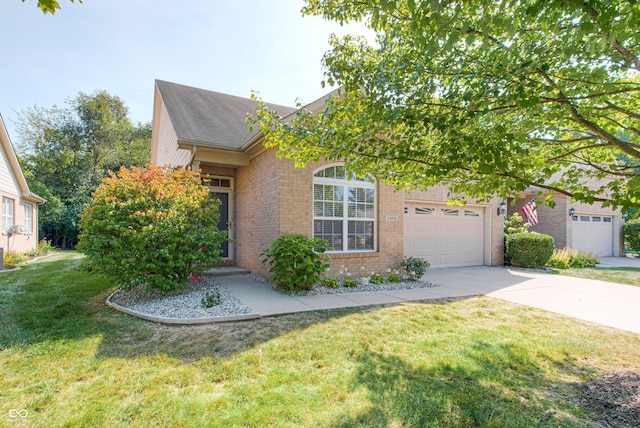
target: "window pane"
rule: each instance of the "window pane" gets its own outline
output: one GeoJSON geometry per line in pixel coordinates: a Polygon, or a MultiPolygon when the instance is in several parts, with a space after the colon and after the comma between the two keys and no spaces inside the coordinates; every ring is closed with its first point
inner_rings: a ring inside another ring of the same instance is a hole
{"type": "Polygon", "coordinates": [[[26,233],[32,233],[33,231],[33,206],[29,204],[25,204],[24,206],[25,222],[25,229],[26,233]]]}
{"type": "Polygon", "coordinates": [[[349,187],[348,191],[349,193],[349,207],[348,212],[349,218],[374,218],[374,202],[373,189],[368,189],[356,187],[349,187]]]}
{"type": "Polygon", "coordinates": [[[2,231],[6,232],[8,228],[14,224],[14,199],[3,198],[2,215],[2,231]]]}
{"type": "Polygon", "coordinates": [[[339,251],[343,251],[342,238],[342,226],[343,222],[340,220],[314,220],[314,238],[319,238],[327,240],[330,246],[339,251]]]}
{"type": "Polygon", "coordinates": [[[314,236],[327,240],[336,251],[350,251],[373,250],[375,246],[374,240],[375,236],[375,190],[371,184],[375,181],[369,177],[358,178],[347,173],[344,166],[330,166],[315,173],[314,188],[314,222],[313,226],[314,236]],[[355,179],[350,182],[347,177],[355,179]]]}
{"type": "Polygon", "coordinates": [[[374,236],[373,232],[374,228],[374,223],[371,221],[349,221],[348,226],[348,250],[374,250],[374,236]]]}

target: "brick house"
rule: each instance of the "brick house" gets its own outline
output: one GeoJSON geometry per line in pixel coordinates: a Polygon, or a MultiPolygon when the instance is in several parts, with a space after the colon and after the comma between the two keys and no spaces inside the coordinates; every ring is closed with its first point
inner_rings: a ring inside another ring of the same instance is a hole
{"type": "Polygon", "coordinates": [[[38,205],[46,201],[40,197],[30,192],[5,126],[0,115],[0,198],[2,202],[2,217],[0,243],[4,256],[10,252],[18,253],[26,252],[35,248],[38,242],[38,205]]]}
{"type": "MultiPolygon", "coordinates": [[[[530,227],[530,231],[547,234],[553,236],[556,248],[570,247],[585,252],[603,256],[620,256],[625,254],[624,249],[623,227],[624,223],[621,211],[602,207],[602,203],[596,202],[591,205],[578,202],[572,202],[566,195],[554,194],[556,205],[553,209],[538,202],[536,209],[539,221],[537,225],[530,227]]],[[[522,207],[537,196],[537,190],[533,188],[531,192],[523,194],[523,198],[516,201],[515,205],[508,204],[508,215],[518,212],[522,216],[522,207]]]]}
{"type": "MultiPolygon", "coordinates": [[[[328,239],[335,249],[331,254],[332,271],[343,265],[351,272],[370,271],[381,273],[398,267],[404,256],[425,257],[434,268],[443,267],[503,264],[503,231],[504,217],[497,212],[501,200],[496,198],[489,203],[471,203],[465,206],[448,206],[447,187],[434,187],[422,192],[407,193],[371,179],[350,179],[341,163],[327,162],[309,164],[304,168],[296,168],[292,160],[277,158],[275,149],[265,149],[262,136],[259,132],[248,133],[245,117],[256,110],[258,103],[252,100],[158,80],[155,84],[151,160],[158,165],[169,165],[200,169],[210,180],[211,193],[221,201],[221,228],[226,228],[233,241],[223,248],[223,255],[229,264],[235,264],[262,276],[268,276],[268,266],[262,263],[259,254],[281,235],[297,233],[328,239]]],[[[271,105],[283,117],[295,112],[294,108],[271,105]]],[[[323,98],[305,107],[313,111],[320,111],[325,102],[323,98]]]]}

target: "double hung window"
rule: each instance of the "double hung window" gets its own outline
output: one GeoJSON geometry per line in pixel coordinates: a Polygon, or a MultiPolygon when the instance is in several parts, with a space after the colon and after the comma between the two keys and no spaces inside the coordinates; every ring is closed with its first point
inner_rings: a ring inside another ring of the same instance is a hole
{"type": "Polygon", "coordinates": [[[6,232],[8,228],[14,225],[14,207],[15,203],[13,199],[6,198],[2,197],[2,232],[6,232]]]}
{"type": "Polygon", "coordinates": [[[313,237],[326,239],[335,252],[375,251],[376,235],[376,196],[374,180],[369,177],[358,177],[354,174],[349,174],[342,165],[324,167],[315,173],[313,182],[314,198],[313,204],[314,212],[313,237]]]}

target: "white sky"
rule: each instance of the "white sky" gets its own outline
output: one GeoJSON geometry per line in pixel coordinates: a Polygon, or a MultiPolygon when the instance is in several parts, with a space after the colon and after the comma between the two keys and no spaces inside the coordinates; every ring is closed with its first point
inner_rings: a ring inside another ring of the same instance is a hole
{"type": "MultiPolygon", "coordinates": [[[[62,7],[55,15],[43,14],[36,6],[36,0],[0,0],[0,40],[2,64],[0,68],[0,111],[13,141],[18,142],[14,127],[18,112],[35,105],[45,108],[64,105],[65,99],[75,97],[80,91],[90,94],[97,90],[104,90],[123,99],[130,110],[130,118],[134,123],[152,121],[153,81],[159,79],[245,97],[249,97],[252,90],[259,91],[263,99],[274,103],[293,106],[298,97],[308,104],[330,91],[319,85],[323,77],[321,62],[331,33],[345,34],[345,29],[316,17],[302,17],[300,13],[303,0],[87,0],[81,5],[64,0],[59,0],[62,7]]],[[[362,27],[353,27],[348,31],[355,33],[363,32],[362,27]]]]}

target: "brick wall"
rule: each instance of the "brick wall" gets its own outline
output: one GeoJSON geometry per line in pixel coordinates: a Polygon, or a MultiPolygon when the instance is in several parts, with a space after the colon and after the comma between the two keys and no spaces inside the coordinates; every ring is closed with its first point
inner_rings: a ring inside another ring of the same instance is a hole
{"type": "MultiPolygon", "coordinates": [[[[540,198],[536,201],[538,218],[538,224],[529,228],[529,231],[551,235],[554,238],[555,248],[563,248],[568,245],[569,202],[567,197],[562,196],[555,196],[556,207],[552,208],[544,204],[544,198],[540,198]]],[[[537,195],[533,194],[517,201],[514,206],[508,203],[508,214],[511,215],[517,212],[523,219],[523,224],[526,220],[521,210],[523,206],[532,200],[537,195]]]]}
{"type": "Polygon", "coordinates": [[[275,155],[275,150],[272,149],[261,154],[253,159],[249,167],[238,167],[236,171],[235,190],[235,256],[237,265],[247,269],[260,276],[268,277],[268,266],[261,263],[260,253],[270,245],[280,234],[280,227],[279,220],[280,216],[279,201],[280,190],[279,169],[279,160],[275,155]]]}
{"type": "MultiPolygon", "coordinates": [[[[318,168],[329,163],[313,163],[304,168],[296,168],[292,160],[285,159],[281,160],[276,157],[275,150],[271,149],[254,158],[249,167],[238,167],[236,174],[236,256],[237,264],[261,276],[269,277],[268,267],[262,263],[259,254],[281,235],[299,233],[311,237],[313,233],[313,172],[318,168]]],[[[377,185],[377,252],[341,254],[331,254],[331,272],[337,272],[343,264],[352,272],[360,271],[363,266],[366,272],[382,272],[399,267],[403,255],[403,192],[395,192],[391,186],[377,185]]]]}

